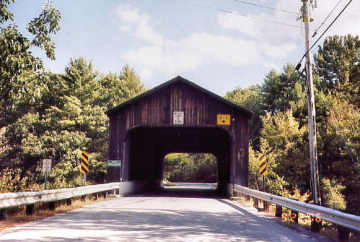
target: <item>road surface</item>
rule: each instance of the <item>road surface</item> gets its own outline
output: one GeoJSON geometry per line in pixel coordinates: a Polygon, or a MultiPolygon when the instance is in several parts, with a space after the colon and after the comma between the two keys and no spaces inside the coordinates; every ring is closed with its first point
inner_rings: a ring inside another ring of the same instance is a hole
{"type": "Polygon", "coordinates": [[[68,213],[59,215],[6,230],[0,233],[0,241],[101,241],[192,241],[325,241],[322,237],[303,230],[298,231],[280,224],[272,219],[260,216],[253,209],[245,208],[227,199],[214,197],[195,197],[161,194],[163,195],[146,195],[126,197],[120,197],[114,200],[99,202],[68,213]]]}

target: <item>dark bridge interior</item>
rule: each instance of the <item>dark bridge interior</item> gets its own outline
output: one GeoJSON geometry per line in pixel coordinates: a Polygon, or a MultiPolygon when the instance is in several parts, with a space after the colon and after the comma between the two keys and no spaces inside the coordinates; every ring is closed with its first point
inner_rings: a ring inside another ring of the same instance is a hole
{"type": "Polygon", "coordinates": [[[231,142],[229,134],[221,128],[217,127],[140,127],[129,130],[128,141],[130,152],[130,157],[131,162],[128,165],[128,180],[144,181],[149,185],[149,189],[154,190],[160,189],[160,183],[162,179],[164,166],[163,161],[166,154],[175,152],[190,153],[212,153],[217,158],[218,170],[218,192],[226,194],[228,192],[226,186],[230,181],[230,152],[231,142]]]}

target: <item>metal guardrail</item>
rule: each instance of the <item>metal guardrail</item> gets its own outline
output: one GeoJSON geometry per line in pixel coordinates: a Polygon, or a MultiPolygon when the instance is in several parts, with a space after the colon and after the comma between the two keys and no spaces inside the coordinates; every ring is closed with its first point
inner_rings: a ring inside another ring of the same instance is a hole
{"type": "Polygon", "coordinates": [[[36,192],[30,192],[8,193],[0,194],[0,209],[8,208],[13,207],[24,205],[28,205],[43,202],[50,202],[69,199],[74,197],[78,197],[90,194],[108,191],[118,189],[120,188],[120,183],[110,183],[97,185],[85,186],[73,188],[68,188],[52,190],[47,190],[36,192]]]}
{"type": "Polygon", "coordinates": [[[306,203],[275,195],[270,194],[263,192],[255,190],[239,185],[235,185],[235,191],[252,197],[272,203],[306,214],[314,216],[321,219],[360,232],[360,216],[356,216],[351,214],[346,213],[333,209],[311,204],[306,203]]]}

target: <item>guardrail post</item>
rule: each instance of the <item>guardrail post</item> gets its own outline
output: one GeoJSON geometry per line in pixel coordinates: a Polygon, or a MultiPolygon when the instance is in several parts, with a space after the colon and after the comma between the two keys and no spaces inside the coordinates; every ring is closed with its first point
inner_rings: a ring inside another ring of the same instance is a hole
{"type": "Polygon", "coordinates": [[[66,200],[66,204],[67,206],[71,206],[72,204],[72,199],[70,198],[66,200]]]}
{"type": "Polygon", "coordinates": [[[340,241],[349,241],[350,230],[342,226],[337,226],[338,232],[338,237],[340,241]]]}
{"type": "Polygon", "coordinates": [[[269,203],[267,201],[263,201],[263,204],[264,212],[269,212],[269,203]]]}
{"type": "Polygon", "coordinates": [[[258,199],[256,198],[254,198],[254,205],[253,203],[254,208],[258,209],[259,208],[258,199]]]}
{"type": "Polygon", "coordinates": [[[26,215],[29,216],[34,214],[34,204],[30,204],[26,206],[26,215]]]}
{"type": "Polygon", "coordinates": [[[319,232],[321,228],[322,224],[322,220],[319,218],[312,216],[311,219],[311,231],[314,232],[319,232]]]}
{"type": "Polygon", "coordinates": [[[291,212],[290,221],[293,223],[298,224],[298,218],[299,212],[297,211],[292,210],[291,212]]]}
{"type": "Polygon", "coordinates": [[[6,209],[0,209],[0,221],[3,220],[7,219],[6,218],[6,209]]]}
{"type": "Polygon", "coordinates": [[[282,206],[276,204],[275,215],[277,217],[282,217],[282,206]]]}

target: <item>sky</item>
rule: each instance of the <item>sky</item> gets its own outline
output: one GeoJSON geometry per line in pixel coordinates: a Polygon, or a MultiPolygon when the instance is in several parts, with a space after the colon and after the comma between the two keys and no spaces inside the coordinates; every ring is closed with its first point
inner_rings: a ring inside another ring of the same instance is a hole
{"type": "MultiPolygon", "coordinates": [[[[304,29],[302,21],[297,20],[302,2],[297,0],[152,0],[53,0],[53,4],[62,14],[61,29],[53,38],[56,45],[56,60],[52,61],[46,58],[43,52],[37,49],[33,50],[33,54],[42,58],[48,70],[57,73],[63,73],[71,58],[84,57],[94,65],[95,69],[102,73],[120,73],[122,68],[127,64],[136,71],[146,88],[150,89],[179,75],[221,96],[237,87],[244,88],[262,83],[266,75],[273,69],[280,72],[286,63],[296,65],[304,53],[304,29]]],[[[325,36],[337,34],[342,35],[347,34],[360,35],[360,1],[354,0],[343,14],[325,36]]],[[[335,6],[334,12],[311,41],[315,40],[346,4],[349,0],[318,0],[318,6],[312,10],[311,34],[320,25],[335,6]]],[[[18,0],[10,7],[15,16],[15,22],[26,35],[26,24],[41,12],[45,0],[18,0]]]]}

